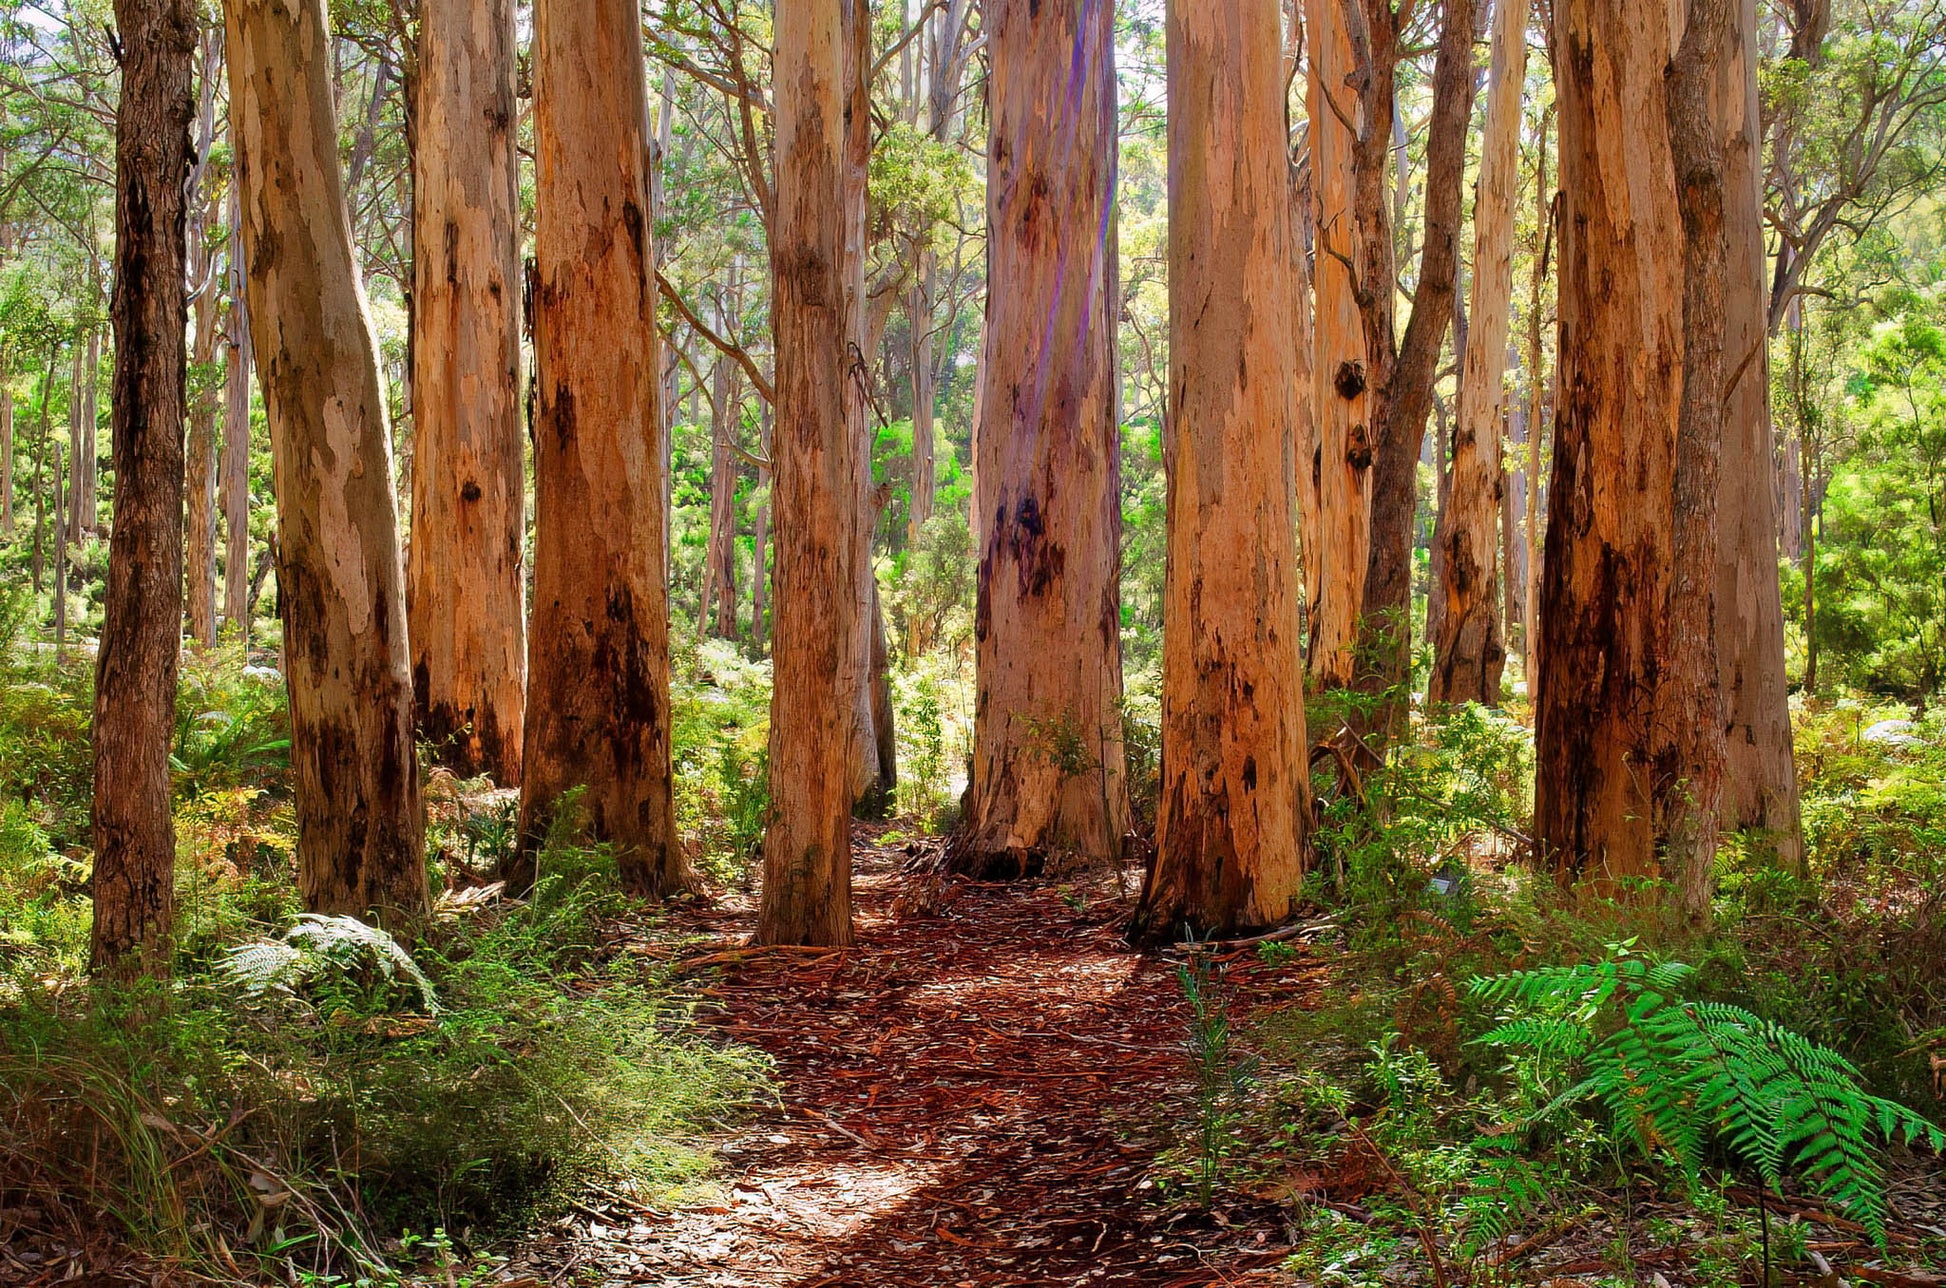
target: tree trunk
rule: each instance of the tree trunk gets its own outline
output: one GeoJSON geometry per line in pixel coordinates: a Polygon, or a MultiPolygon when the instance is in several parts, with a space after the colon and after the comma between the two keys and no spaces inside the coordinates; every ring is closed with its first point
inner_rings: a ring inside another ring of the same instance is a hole
{"type": "Polygon", "coordinates": [[[757,940],[764,943],[845,945],[852,941],[850,830],[859,729],[854,706],[869,677],[858,591],[868,573],[868,531],[860,499],[871,474],[864,448],[865,393],[851,356],[862,340],[864,169],[869,143],[869,114],[864,91],[870,19],[862,0],[777,0],[775,26],[776,207],[771,236],[776,413],[772,454],[776,524],[774,678],[769,763],[771,803],[757,940]]]}
{"type": "Polygon", "coordinates": [[[85,420],[87,415],[86,368],[92,333],[86,333],[78,337],[73,349],[68,406],[69,435],[65,473],[57,472],[63,502],[59,524],[65,542],[78,542],[80,538],[80,499],[83,489],[81,461],[87,449],[88,432],[85,420]]]}
{"type": "Polygon", "coordinates": [[[189,417],[185,495],[186,510],[184,562],[188,595],[188,622],[191,636],[204,648],[213,647],[217,637],[216,604],[216,522],[217,476],[216,445],[217,391],[209,370],[215,356],[217,297],[207,236],[200,218],[195,221],[192,279],[202,283],[193,308],[194,332],[191,359],[198,378],[189,417]]]}
{"type": "Polygon", "coordinates": [[[953,846],[956,869],[987,878],[1031,875],[1052,855],[1100,862],[1119,858],[1128,809],[1121,717],[1119,440],[1114,349],[1118,306],[1113,225],[1117,132],[1113,5],[1102,0],[1057,4],[992,0],[985,17],[992,71],[989,82],[988,295],[976,505],[987,521],[980,540],[975,628],[977,680],[973,766],[963,830],[953,846]]]}
{"type": "MultiPolygon", "coordinates": [[[[1427,133],[1423,243],[1410,317],[1395,352],[1392,347],[1394,261],[1389,251],[1390,221],[1382,216],[1384,146],[1374,135],[1363,138],[1357,153],[1355,198],[1363,255],[1359,274],[1376,440],[1372,473],[1371,534],[1358,636],[1362,688],[1383,698],[1373,726],[1379,735],[1392,737],[1403,725],[1411,672],[1412,549],[1417,517],[1417,467],[1440,354],[1456,298],[1467,130],[1475,85],[1472,61],[1474,0],[1445,0],[1427,133]],[[1373,253],[1382,240],[1387,253],[1373,253]]],[[[1390,0],[1366,0],[1374,37],[1364,96],[1367,119],[1395,110],[1394,77],[1401,33],[1381,35],[1379,26],[1397,21],[1390,0]]]]}
{"type": "Polygon", "coordinates": [[[437,759],[464,776],[488,773],[503,785],[520,782],[526,669],[523,563],[525,489],[520,396],[520,285],[515,78],[517,40],[514,0],[427,0],[421,7],[415,96],[412,394],[415,439],[408,600],[416,724],[437,759]]]}
{"type": "Polygon", "coordinates": [[[645,896],[666,896],[694,884],[677,836],[673,808],[664,469],[666,428],[662,413],[652,230],[648,217],[646,88],[640,20],[633,0],[541,0],[535,11],[536,262],[535,325],[540,414],[535,428],[537,509],[530,683],[520,828],[522,857],[513,876],[523,885],[565,795],[579,787],[588,835],[614,845],[625,886],[645,896]]]}
{"type": "Polygon", "coordinates": [[[1543,310],[1549,265],[1553,248],[1553,200],[1548,177],[1548,126],[1553,117],[1552,103],[1543,112],[1536,148],[1535,225],[1536,246],[1530,269],[1528,317],[1528,353],[1529,393],[1526,485],[1525,572],[1523,619],[1526,625],[1522,635],[1523,676],[1529,701],[1537,699],[1540,631],[1539,602],[1542,566],[1542,472],[1541,447],[1552,416],[1543,394],[1546,387],[1543,310]]]}
{"type": "MultiPolygon", "coordinates": [[[[713,588],[716,607],[714,631],[720,639],[734,640],[738,633],[735,544],[736,516],[737,458],[732,448],[741,398],[739,371],[735,363],[720,354],[712,369],[712,440],[711,511],[706,556],[707,570],[706,589],[713,588]]],[[[702,635],[710,604],[707,592],[698,615],[698,635],[702,635]]]]}
{"type": "Polygon", "coordinates": [[[1714,91],[1724,136],[1724,221],[1729,259],[1723,360],[1727,390],[1722,431],[1721,527],[1716,590],[1716,629],[1728,747],[1722,806],[1724,829],[1752,830],[1785,868],[1801,871],[1804,859],[1785,663],[1783,611],[1778,573],[1777,474],[1770,412],[1760,122],[1757,96],[1756,0],[1731,0],[1731,29],[1714,91]]]}
{"type": "Polygon", "coordinates": [[[375,340],[359,275],[338,164],[337,127],[330,94],[327,14],[323,0],[225,0],[233,139],[239,142],[240,215],[247,252],[249,315],[263,323],[258,360],[272,440],[280,537],[279,578],[297,803],[299,885],[310,911],[376,916],[390,924],[418,920],[428,909],[422,801],[413,738],[402,565],[396,525],[391,448],[375,340]]]}
{"type": "Polygon", "coordinates": [[[1315,537],[1306,553],[1305,574],[1308,579],[1307,674],[1316,687],[1344,687],[1354,677],[1353,655],[1369,554],[1372,446],[1366,353],[1353,267],[1360,257],[1352,210],[1352,129],[1360,107],[1352,83],[1357,68],[1346,23],[1346,0],[1306,0],[1309,50],[1307,96],[1310,137],[1310,170],[1315,206],[1313,381],[1314,449],[1310,459],[1299,463],[1305,507],[1316,515],[1305,519],[1304,532],[1315,537]]]}
{"type": "Polygon", "coordinates": [[[36,595],[42,592],[45,573],[47,505],[44,475],[47,455],[51,440],[50,411],[52,385],[58,368],[59,346],[58,341],[50,346],[47,368],[42,380],[39,425],[34,461],[32,488],[35,512],[30,570],[33,589],[36,595]]]}
{"type": "Polygon", "coordinates": [[[0,539],[11,539],[15,531],[14,497],[15,410],[11,382],[13,374],[12,355],[10,351],[0,363],[0,539]]]}
{"type": "Polygon", "coordinates": [[[112,315],[116,341],[112,414],[116,489],[104,618],[97,661],[92,740],[94,756],[92,962],[97,969],[119,966],[139,954],[138,966],[165,973],[172,924],[175,847],[169,758],[173,736],[182,615],[185,360],[186,180],[191,163],[192,84],[200,16],[190,0],[117,0],[115,14],[122,45],[122,88],[117,118],[116,255],[112,315]]]}
{"type": "MultiPolygon", "coordinates": [[[[753,558],[750,656],[761,659],[765,654],[767,589],[769,585],[768,550],[770,535],[770,501],[773,474],[771,468],[759,466],[756,479],[756,500],[753,506],[753,558]]],[[[771,406],[766,401],[761,410],[759,454],[761,459],[769,461],[772,453],[771,406]]]]}
{"type": "Polygon", "coordinates": [[[1559,398],[1539,623],[1541,683],[1537,704],[1536,838],[1543,856],[1567,877],[1585,874],[1606,881],[1658,874],[1651,786],[1656,635],[1667,591],[1673,445],[1682,384],[1682,236],[1666,123],[1639,105],[1660,103],[1671,47],[1667,7],[1620,0],[1554,0],[1561,171],[1566,206],[1561,220],[1559,398]]]}
{"type": "MultiPolygon", "coordinates": [[[[91,535],[97,530],[99,513],[98,463],[99,397],[102,339],[101,329],[95,328],[89,333],[84,378],[84,402],[82,414],[82,438],[78,448],[77,487],[72,503],[76,521],[69,531],[69,541],[77,547],[84,536],[91,535]]],[[[90,299],[98,298],[99,288],[95,285],[90,292],[90,299]]]]}
{"type": "Polygon", "coordinates": [[[1526,63],[1526,0],[1496,0],[1486,122],[1474,212],[1476,248],[1453,453],[1451,494],[1439,542],[1443,555],[1443,582],[1434,592],[1445,604],[1435,644],[1429,697],[1435,702],[1499,705],[1505,646],[1496,618],[1500,610],[1496,527],[1507,484],[1501,458],[1501,432],[1512,276],[1512,240],[1526,63]]]}
{"type": "Polygon", "coordinates": [[[52,604],[56,662],[65,662],[68,599],[70,588],[68,545],[70,538],[71,506],[72,496],[64,496],[63,487],[67,483],[60,444],[54,444],[54,466],[52,480],[54,491],[54,561],[52,591],[52,604]]]}
{"type": "Polygon", "coordinates": [[[1681,43],[1667,75],[1666,114],[1683,228],[1683,373],[1673,481],[1671,565],[1658,694],[1660,754],[1655,777],[1663,844],[1669,873],[1679,884],[1682,908],[1693,921],[1706,918],[1711,902],[1726,748],[1717,659],[1716,590],[1724,417],[1727,244],[1725,234],[1725,164],[1721,115],[1715,97],[1718,63],[1729,25],[1728,0],[1690,0],[1681,43]]]}
{"type": "Polygon", "coordinates": [[[1298,589],[1294,524],[1296,398],[1294,234],[1285,148],[1288,137],[1277,0],[1172,0],[1168,10],[1170,359],[1174,433],[1169,441],[1168,553],[1163,670],[1162,764],[1158,851],[1130,932],[1139,940],[1227,932],[1281,922],[1292,914],[1302,878],[1310,806],[1298,634],[1298,589]]]}
{"type": "Polygon", "coordinates": [[[228,275],[230,290],[227,325],[225,401],[220,487],[221,507],[226,534],[224,612],[228,630],[247,651],[251,631],[249,579],[249,478],[251,439],[250,397],[253,356],[246,293],[243,246],[240,227],[232,226],[228,275]]]}
{"type": "Polygon", "coordinates": [[[935,457],[935,406],[936,400],[932,311],[937,269],[933,253],[929,247],[920,252],[921,263],[909,299],[908,311],[912,331],[910,349],[913,447],[907,539],[907,551],[916,553],[921,545],[924,527],[932,515],[936,484],[935,457]]]}

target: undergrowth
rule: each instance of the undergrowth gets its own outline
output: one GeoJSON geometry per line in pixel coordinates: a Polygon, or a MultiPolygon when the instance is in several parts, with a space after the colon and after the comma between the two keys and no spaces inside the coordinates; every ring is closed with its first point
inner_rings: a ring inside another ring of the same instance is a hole
{"type": "MultiPolygon", "coordinates": [[[[618,894],[611,856],[558,839],[544,850],[532,897],[506,901],[491,878],[512,837],[511,798],[486,783],[427,776],[436,917],[417,942],[399,942],[360,923],[298,916],[281,682],[232,653],[188,660],[174,760],[179,847],[174,976],[166,986],[88,980],[87,667],[19,649],[0,662],[0,1206],[80,1231],[108,1225],[154,1256],[235,1281],[394,1281],[424,1261],[445,1281],[501,1241],[546,1219],[598,1186],[654,1202],[708,1176],[707,1136],[771,1094],[762,1057],[700,1038],[671,983],[637,955],[616,953],[617,926],[642,914],[618,894]]],[[[684,693],[691,719],[678,746],[696,794],[712,793],[731,727],[697,685],[684,693]]]]}

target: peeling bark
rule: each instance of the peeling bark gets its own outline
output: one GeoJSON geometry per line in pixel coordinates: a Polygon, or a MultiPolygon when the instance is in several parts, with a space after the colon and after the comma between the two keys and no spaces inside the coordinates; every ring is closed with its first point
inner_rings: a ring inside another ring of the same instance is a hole
{"type": "Polygon", "coordinates": [[[489,773],[502,785],[518,784],[521,775],[526,654],[523,556],[525,487],[520,398],[520,285],[515,78],[516,41],[514,0],[426,0],[421,4],[414,98],[414,262],[412,372],[414,455],[408,596],[416,723],[435,758],[464,776],[489,773]]]}
{"type": "Polygon", "coordinates": [[[1541,852],[1562,874],[1608,881],[1658,874],[1651,781],[1656,757],[1652,734],[1658,621],[1666,599],[1670,547],[1672,455],[1682,383],[1682,235],[1667,128],[1660,112],[1642,112],[1640,104],[1660,104],[1671,45],[1667,7],[1620,0],[1554,0],[1563,215],[1560,248],[1559,397],[1539,619],[1540,685],[1537,701],[1536,835],[1541,852]]]}
{"type": "Polygon", "coordinates": [[[536,266],[535,325],[539,405],[536,423],[536,542],[517,883],[532,880],[534,859],[566,796],[577,789],[587,836],[613,846],[626,888],[652,898],[686,890],[694,883],[676,832],[673,808],[665,507],[665,421],[661,410],[654,260],[649,215],[646,89],[641,27],[633,0],[540,0],[535,9],[536,266]]]}
{"type": "Polygon", "coordinates": [[[963,829],[953,846],[953,867],[988,878],[1029,875],[1053,855],[1097,862],[1119,858],[1128,809],[1121,717],[1119,428],[1116,415],[1114,206],[1117,130],[1112,4],[1105,0],[1042,5],[1031,0],[990,0],[985,21],[993,72],[989,83],[988,288],[975,506],[985,518],[980,543],[975,624],[977,688],[973,766],[963,829]]]}
{"type": "Polygon", "coordinates": [[[1294,522],[1296,398],[1294,234],[1285,146],[1288,135],[1277,0],[1172,0],[1168,14],[1172,438],[1168,442],[1169,489],[1158,851],[1130,932],[1139,940],[1170,939],[1182,932],[1220,933],[1277,923],[1291,916],[1301,881],[1310,805],[1298,634],[1298,588],[1294,522]]]}

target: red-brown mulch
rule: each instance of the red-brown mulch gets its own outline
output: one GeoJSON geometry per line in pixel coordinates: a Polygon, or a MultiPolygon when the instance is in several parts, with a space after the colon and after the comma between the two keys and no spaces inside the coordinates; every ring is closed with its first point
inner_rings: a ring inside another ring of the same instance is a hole
{"type": "Polygon", "coordinates": [[[1165,1198],[1156,1161],[1186,1126],[1188,1008],[1170,962],[1133,953],[1118,937],[1130,907],[1112,880],[989,885],[902,875],[904,852],[877,848],[861,835],[855,893],[858,946],[842,952],[745,951],[729,946],[749,928],[752,909],[735,900],[700,918],[725,946],[690,960],[721,975],[701,987],[721,1033],[774,1057],[782,1107],[717,1147],[729,1177],[728,1201],[669,1213],[592,1206],[565,1239],[531,1251],[518,1269],[558,1282],[568,1259],[603,1282],[805,1288],[999,1288],[1004,1285],[1147,1285],[1156,1288],[1282,1284],[1287,1234],[1278,1208],[1224,1209],[1213,1219],[1165,1198]]]}

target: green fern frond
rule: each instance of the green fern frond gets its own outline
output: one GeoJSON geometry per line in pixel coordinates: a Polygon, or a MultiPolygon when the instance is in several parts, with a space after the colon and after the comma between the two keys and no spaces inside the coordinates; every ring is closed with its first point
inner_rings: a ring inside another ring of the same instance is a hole
{"type": "Polygon", "coordinates": [[[1540,1120],[1569,1105],[1599,1099],[1616,1125],[1648,1156],[1666,1152],[1692,1179],[1701,1171],[1706,1143],[1716,1138],[1774,1189],[1793,1170],[1819,1195],[1842,1206],[1883,1246],[1888,1205],[1877,1147],[1892,1140],[1946,1149],[1946,1133],[1911,1110],[1863,1090],[1861,1073],[1842,1055],[1733,1004],[1681,1001],[1679,991],[1694,971],[1679,962],[1650,963],[1619,948],[1607,962],[1548,968],[1473,982],[1472,993],[1509,1011],[1480,1042],[1535,1056],[1576,1059],[1585,1066],[1582,1079],[1536,1115],[1540,1120]]]}

